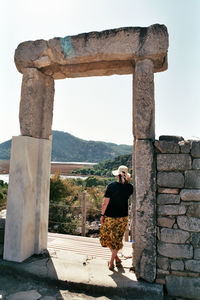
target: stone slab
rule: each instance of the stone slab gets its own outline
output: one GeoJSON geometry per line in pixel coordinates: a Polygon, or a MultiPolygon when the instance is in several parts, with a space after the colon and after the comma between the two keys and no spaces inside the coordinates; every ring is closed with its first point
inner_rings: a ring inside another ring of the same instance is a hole
{"type": "Polygon", "coordinates": [[[175,270],[182,271],[184,270],[184,264],[182,260],[173,260],[171,263],[171,270],[175,270]]]}
{"type": "Polygon", "coordinates": [[[135,144],[135,171],[136,203],[136,209],[135,232],[135,239],[136,241],[135,246],[134,253],[136,260],[136,271],[138,278],[142,278],[152,283],[155,279],[156,273],[156,225],[155,227],[156,219],[156,210],[155,203],[156,195],[154,155],[153,146],[151,141],[145,140],[137,140],[135,144]]]}
{"type": "Polygon", "coordinates": [[[185,171],[185,188],[198,189],[200,189],[200,170],[187,170],[189,171],[185,171]]]}
{"type": "Polygon", "coordinates": [[[200,201],[200,189],[182,189],[180,193],[181,200],[186,201],[200,201]]]}
{"type": "Polygon", "coordinates": [[[181,259],[185,258],[190,259],[193,257],[193,248],[191,245],[187,244],[179,245],[177,244],[167,243],[159,241],[158,244],[158,253],[163,256],[171,258],[181,259]]]}
{"type": "Polygon", "coordinates": [[[178,144],[180,141],[184,141],[184,138],[180,136],[165,135],[162,135],[159,137],[159,141],[162,141],[173,142],[178,144]]]}
{"type": "Polygon", "coordinates": [[[192,163],[191,158],[189,154],[157,154],[157,167],[158,171],[181,171],[188,170],[192,168],[192,163]]]}
{"type": "Polygon", "coordinates": [[[186,213],[186,209],[184,205],[159,205],[157,211],[159,216],[173,216],[184,215],[186,213]]]}
{"type": "Polygon", "coordinates": [[[195,250],[194,248],[194,259],[200,260],[200,248],[196,248],[195,250]]]}
{"type": "Polygon", "coordinates": [[[9,183],[7,205],[7,212],[5,232],[4,251],[4,259],[19,262],[23,261],[34,253],[38,253],[42,250],[47,248],[48,215],[49,199],[50,171],[51,145],[51,141],[49,140],[31,138],[31,137],[17,136],[12,139],[9,183]]]}
{"type": "Polygon", "coordinates": [[[175,218],[167,217],[158,217],[157,222],[158,226],[170,228],[172,228],[175,222],[175,218]]]}
{"type": "Polygon", "coordinates": [[[187,299],[198,300],[200,299],[200,278],[179,277],[177,276],[176,276],[170,275],[166,277],[166,285],[167,291],[169,296],[178,297],[182,297],[187,299]]]}
{"type": "Polygon", "coordinates": [[[197,260],[194,259],[190,260],[186,260],[185,263],[185,269],[189,271],[195,272],[199,272],[200,274],[200,260],[197,260]]]}
{"type": "Polygon", "coordinates": [[[44,75],[43,73],[34,68],[28,68],[24,70],[21,93],[20,111],[19,115],[21,135],[44,139],[48,139],[52,134],[52,130],[51,132],[53,114],[54,92],[54,80],[49,76],[44,75]]]}
{"type": "Polygon", "coordinates": [[[191,217],[187,216],[178,216],[177,219],[177,223],[180,229],[185,230],[191,232],[200,232],[200,219],[198,218],[191,217]]]}
{"type": "Polygon", "coordinates": [[[199,170],[200,168],[200,159],[193,159],[192,168],[195,169],[199,170]]]}
{"type": "Polygon", "coordinates": [[[156,149],[162,153],[179,153],[180,151],[179,145],[177,143],[165,141],[155,141],[154,145],[156,149]]]}
{"type": "Polygon", "coordinates": [[[172,189],[168,188],[158,188],[158,193],[167,194],[179,194],[179,189],[174,189],[170,188],[172,189]]]}
{"type": "Polygon", "coordinates": [[[15,61],[18,71],[23,73],[25,68],[37,68],[56,79],[60,79],[68,77],[100,76],[116,74],[133,74],[133,65],[140,59],[150,58],[154,65],[154,72],[166,70],[167,66],[168,34],[167,29],[164,25],[155,24],[148,27],[127,27],[107,30],[99,32],[93,32],[85,33],[73,36],[67,36],[63,38],[55,38],[47,41],[43,40],[29,41],[21,43],[15,51],[15,61]]]}
{"type": "Polygon", "coordinates": [[[168,204],[179,204],[180,202],[180,197],[179,195],[167,194],[159,194],[157,197],[157,204],[161,205],[168,204]]]}
{"type": "Polygon", "coordinates": [[[188,206],[187,211],[187,216],[193,217],[195,218],[199,218],[200,220],[200,203],[198,204],[194,203],[196,204],[192,204],[188,206]]]}
{"type": "Polygon", "coordinates": [[[199,247],[200,249],[200,233],[192,233],[191,236],[191,244],[194,246],[192,247],[198,248],[199,247]]]}
{"type": "Polygon", "coordinates": [[[189,232],[177,229],[162,228],[161,231],[161,241],[168,243],[182,244],[186,243],[189,239],[190,238],[190,234],[189,232]]]}
{"type": "Polygon", "coordinates": [[[176,188],[183,188],[184,186],[184,177],[182,173],[180,172],[158,172],[157,175],[157,183],[159,187],[176,188]]]}
{"type": "Polygon", "coordinates": [[[35,290],[31,290],[27,291],[24,291],[11,294],[7,297],[7,300],[21,300],[25,299],[32,300],[37,300],[41,298],[41,295],[35,290]]]}
{"type": "Polygon", "coordinates": [[[179,143],[180,151],[181,153],[185,153],[186,154],[190,153],[191,147],[191,142],[189,141],[180,141],[179,143]]]}
{"type": "Polygon", "coordinates": [[[192,141],[191,154],[192,156],[196,158],[200,158],[200,141],[192,141]]]}
{"type": "Polygon", "coordinates": [[[133,134],[136,139],[155,139],[155,112],[154,89],[154,76],[153,65],[152,61],[146,59],[136,63],[135,70],[133,78],[133,134]]]}
{"type": "Polygon", "coordinates": [[[158,268],[165,270],[168,270],[169,268],[169,259],[165,257],[162,257],[158,256],[157,259],[157,264],[158,268]]]}

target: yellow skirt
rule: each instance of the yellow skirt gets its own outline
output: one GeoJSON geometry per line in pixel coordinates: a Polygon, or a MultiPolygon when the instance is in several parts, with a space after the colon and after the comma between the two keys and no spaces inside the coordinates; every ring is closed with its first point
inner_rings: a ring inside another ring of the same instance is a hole
{"type": "Polygon", "coordinates": [[[113,249],[119,250],[120,249],[123,247],[122,239],[128,223],[128,217],[119,217],[117,218],[105,217],[103,225],[101,225],[100,232],[100,242],[103,248],[104,247],[110,247],[113,249]]]}

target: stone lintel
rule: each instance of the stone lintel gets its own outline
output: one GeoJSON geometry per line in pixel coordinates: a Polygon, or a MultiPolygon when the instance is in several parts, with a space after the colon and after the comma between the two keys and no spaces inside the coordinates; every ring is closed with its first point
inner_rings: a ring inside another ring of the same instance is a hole
{"type": "Polygon", "coordinates": [[[4,259],[12,261],[21,262],[33,254],[41,251],[47,248],[48,217],[49,199],[50,171],[51,145],[51,140],[37,139],[29,137],[19,136],[17,137],[13,137],[11,150],[10,173],[7,206],[7,212],[5,232],[4,253],[4,259]]]}
{"type": "Polygon", "coordinates": [[[135,175],[136,197],[136,206],[135,229],[135,240],[136,240],[134,252],[136,264],[136,274],[138,278],[142,278],[152,283],[155,279],[156,273],[156,211],[155,207],[156,203],[155,169],[153,146],[151,141],[145,140],[137,140],[135,146],[135,175]]]}
{"type": "Polygon", "coordinates": [[[135,68],[135,72],[133,78],[133,134],[136,139],[141,140],[150,139],[154,140],[155,136],[155,112],[154,89],[154,81],[153,64],[151,60],[147,59],[140,61],[136,64],[135,68]]]}
{"type": "Polygon", "coordinates": [[[109,70],[109,75],[116,74],[132,74],[133,72],[130,62],[136,62],[141,59],[151,59],[154,66],[154,72],[159,72],[167,69],[168,34],[167,29],[164,25],[155,24],[148,27],[127,27],[102,31],[103,32],[93,32],[85,33],[73,36],[67,36],[63,38],[54,38],[47,41],[43,40],[29,41],[21,43],[15,51],[15,61],[18,71],[23,73],[25,68],[37,68],[57,79],[69,77],[100,76],[105,74],[106,64],[103,68],[103,63],[110,62],[112,66],[109,70]],[[112,62],[121,62],[121,64],[116,64],[112,62]]]}
{"type": "Polygon", "coordinates": [[[21,94],[20,111],[19,115],[20,123],[21,135],[28,136],[37,138],[48,139],[52,134],[52,130],[51,132],[53,114],[54,92],[54,80],[49,76],[44,75],[43,73],[34,68],[28,68],[24,70],[21,94]]]}

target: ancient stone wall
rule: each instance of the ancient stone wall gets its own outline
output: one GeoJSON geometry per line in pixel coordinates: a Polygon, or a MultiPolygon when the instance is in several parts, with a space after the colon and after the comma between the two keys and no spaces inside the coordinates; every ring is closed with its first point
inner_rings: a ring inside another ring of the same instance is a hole
{"type": "Polygon", "coordinates": [[[154,143],[156,153],[157,169],[157,277],[156,282],[166,285],[168,295],[175,297],[179,297],[188,299],[200,299],[200,204],[200,141],[184,141],[183,138],[162,136],[159,140],[154,143]]]}
{"type": "Polygon", "coordinates": [[[5,217],[2,217],[0,214],[0,258],[3,254],[4,239],[5,223],[5,217]]]}

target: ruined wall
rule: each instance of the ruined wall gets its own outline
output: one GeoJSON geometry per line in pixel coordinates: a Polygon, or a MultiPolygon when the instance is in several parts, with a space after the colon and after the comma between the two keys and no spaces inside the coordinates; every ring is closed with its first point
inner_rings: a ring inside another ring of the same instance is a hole
{"type": "Polygon", "coordinates": [[[184,141],[183,138],[162,136],[159,140],[154,143],[156,153],[157,169],[157,276],[156,283],[166,284],[167,293],[171,296],[193,299],[200,299],[200,141],[184,141]]]}

